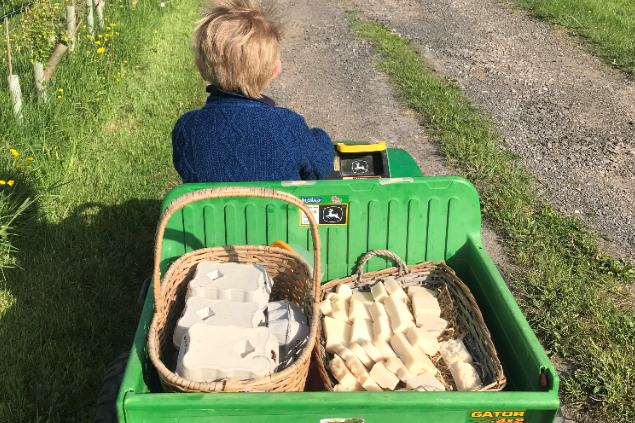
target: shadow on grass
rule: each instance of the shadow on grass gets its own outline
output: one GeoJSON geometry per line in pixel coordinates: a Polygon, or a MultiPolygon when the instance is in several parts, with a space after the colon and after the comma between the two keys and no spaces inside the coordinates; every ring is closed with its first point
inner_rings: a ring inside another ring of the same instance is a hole
{"type": "Polygon", "coordinates": [[[143,281],[152,272],[152,254],[155,228],[160,209],[160,200],[130,200],[118,205],[88,203],[76,208],[69,217],[56,224],[43,222],[31,223],[17,244],[18,268],[7,269],[5,286],[14,302],[0,319],[0,366],[2,373],[0,380],[0,421],[23,422],[93,421],[95,403],[105,368],[116,355],[130,349],[140,313],[135,301],[143,281]]]}

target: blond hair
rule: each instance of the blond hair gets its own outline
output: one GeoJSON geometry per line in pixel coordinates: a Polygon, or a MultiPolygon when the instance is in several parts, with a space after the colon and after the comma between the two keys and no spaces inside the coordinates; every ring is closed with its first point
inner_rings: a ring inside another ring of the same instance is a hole
{"type": "Polygon", "coordinates": [[[275,13],[271,3],[262,5],[253,0],[215,0],[211,10],[198,22],[192,38],[193,48],[203,77],[207,82],[217,85],[224,91],[239,92],[254,98],[259,98],[271,79],[280,55],[281,32],[275,21],[275,13]]]}

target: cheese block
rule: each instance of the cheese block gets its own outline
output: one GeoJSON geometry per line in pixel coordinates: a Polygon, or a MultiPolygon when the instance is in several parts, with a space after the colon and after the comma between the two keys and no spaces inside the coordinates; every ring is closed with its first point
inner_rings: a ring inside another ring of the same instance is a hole
{"type": "Polygon", "coordinates": [[[386,341],[380,339],[376,339],[372,341],[373,346],[380,352],[385,359],[386,359],[390,357],[395,357],[396,355],[394,351],[391,347],[386,341]]]}
{"type": "Polygon", "coordinates": [[[386,341],[390,340],[393,336],[393,332],[391,326],[389,318],[380,317],[372,323],[372,327],[374,339],[380,339],[386,341]]]}
{"type": "Polygon", "coordinates": [[[209,299],[198,297],[192,297],[186,300],[185,307],[181,317],[177,322],[173,335],[173,343],[178,348],[180,347],[183,337],[187,331],[194,323],[201,322],[213,326],[221,326],[258,327],[264,320],[264,315],[263,310],[256,302],[233,302],[227,299],[217,300],[209,299]]]}
{"type": "Polygon", "coordinates": [[[369,307],[369,312],[373,321],[375,321],[382,317],[387,318],[388,318],[388,315],[385,308],[383,304],[379,302],[373,302],[369,307]]]}
{"type": "Polygon", "coordinates": [[[323,321],[323,327],[326,340],[326,350],[331,353],[335,352],[335,348],[339,345],[346,347],[350,344],[352,325],[326,316],[323,321]]]}
{"type": "Polygon", "coordinates": [[[414,377],[418,376],[410,371],[404,366],[396,370],[398,371],[395,373],[399,379],[405,382],[409,379],[413,377],[414,377]]]}
{"type": "Polygon", "coordinates": [[[400,357],[404,363],[405,367],[413,373],[418,375],[422,373],[427,372],[433,374],[437,374],[438,370],[427,356],[420,351],[416,349],[411,347],[406,350],[404,354],[400,357]]]}
{"type": "Polygon", "coordinates": [[[369,321],[361,319],[358,319],[353,322],[351,335],[350,342],[357,342],[359,345],[365,341],[371,341],[373,338],[373,323],[369,321]]]}
{"type": "Polygon", "coordinates": [[[334,349],[335,354],[339,355],[345,362],[355,357],[354,353],[348,348],[345,347],[341,345],[337,345],[334,349]]]}
{"type": "Polygon", "coordinates": [[[354,300],[362,302],[366,307],[368,307],[373,304],[374,300],[371,292],[364,292],[354,291],[351,298],[351,302],[352,301],[354,300]]]}
{"type": "Polygon", "coordinates": [[[431,315],[421,314],[416,317],[416,325],[420,328],[429,332],[436,337],[439,337],[444,330],[449,326],[449,322],[442,318],[431,315]]]}
{"type": "Polygon", "coordinates": [[[440,347],[443,358],[446,363],[449,364],[459,361],[468,363],[472,363],[472,357],[465,346],[462,340],[457,340],[452,339],[440,343],[440,347]]]}
{"type": "Polygon", "coordinates": [[[373,367],[370,373],[370,377],[382,388],[390,390],[394,390],[399,382],[399,378],[388,370],[386,368],[382,363],[376,363],[373,367]]]}
{"type": "Polygon", "coordinates": [[[409,298],[405,291],[401,290],[390,295],[391,297],[405,303],[409,302],[409,298]]]}
{"type": "Polygon", "coordinates": [[[369,375],[368,371],[366,367],[357,357],[354,357],[346,361],[346,364],[351,373],[359,380],[359,378],[369,375]]]}
{"type": "Polygon", "coordinates": [[[446,390],[444,385],[435,377],[430,373],[424,373],[411,379],[406,380],[406,389],[410,390],[416,389],[422,387],[431,387],[435,390],[442,391],[446,390]]]}
{"type": "Polygon", "coordinates": [[[403,362],[406,368],[417,375],[427,371],[429,372],[436,373],[437,369],[427,356],[420,351],[412,347],[404,334],[396,333],[391,340],[391,345],[397,355],[403,362]]]}
{"type": "Polygon", "coordinates": [[[366,376],[359,378],[358,381],[363,387],[366,391],[382,391],[381,387],[369,376],[366,376]]]}
{"type": "Polygon", "coordinates": [[[333,375],[340,383],[342,385],[347,388],[353,387],[357,382],[356,377],[350,372],[345,363],[343,359],[339,356],[335,355],[333,359],[330,361],[329,366],[333,375]]]}
{"type": "Polygon", "coordinates": [[[332,317],[332,310],[331,301],[327,299],[320,303],[320,309],[321,311],[325,316],[332,317]]]}
{"type": "Polygon", "coordinates": [[[438,291],[429,289],[419,286],[412,286],[408,288],[408,295],[411,299],[412,298],[414,294],[418,293],[425,296],[438,297],[438,291]]]}
{"type": "MultiPolygon", "coordinates": [[[[371,369],[375,362],[366,352],[364,348],[359,344],[355,342],[351,342],[349,349],[359,361],[361,361],[367,369],[371,369]]],[[[345,358],[348,364],[349,359],[345,358]]],[[[368,342],[370,341],[365,341],[368,342]]]]}
{"type": "Polygon", "coordinates": [[[482,388],[482,383],[480,378],[474,367],[471,364],[459,361],[456,361],[449,365],[450,370],[458,391],[470,391],[477,390],[482,388]]]}
{"type": "Polygon", "coordinates": [[[398,311],[409,317],[410,320],[414,321],[414,318],[407,305],[403,302],[392,296],[390,296],[385,300],[384,305],[389,316],[392,320],[394,314],[395,316],[398,311]]]}
{"type": "Polygon", "coordinates": [[[344,386],[341,384],[337,384],[333,389],[333,391],[338,392],[346,392],[359,391],[363,391],[365,390],[362,385],[358,382],[354,382],[356,383],[352,386],[348,386],[348,387],[344,386]]]}
{"type": "Polygon", "coordinates": [[[415,294],[412,298],[412,302],[413,312],[416,317],[422,314],[428,315],[432,315],[436,317],[440,317],[440,307],[437,299],[433,297],[426,296],[419,294],[415,294]]]}
{"type": "Polygon", "coordinates": [[[330,292],[326,294],[325,299],[326,300],[333,301],[337,296],[334,292],[330,292]]]}
{"type": "Polygon", "coordinates": [[[348,315],[349,315],[349,304],[344,300],[339,297],[331,302],[332,313],[332,317],[337,320],[348,323],[350,322],[348,315]]]}
{"type": "Polygon", "coordinates": [[[430,356],[434,356],[440,350],[440,345],[436,337],[425,330],[413,327],[411,327],[406,331],[406,336],[411,345],[426,354],[430,356]]]}
{"type": "Polygon", "coordinates": [[[352,322],[358,319],[361,319],[369,321],[373,320],[370,315],[367,307],[360,301],[351,298],[349,309],[349,320],[352,322]]]}
{"type": "Polygon", "coordinates": [[[377,348],[369,341],[365,341],[365,342],[361,344],[361,346],[369,357],[374,361],[372,362],[378,362],[384,360],[385,358],[377,348]]]}
{"type": "Polygon", "coordinates": [[[267,327],[245,328],[234,326],[212,326],[199,322],[193,324],[184,336],[180,348],[175,373],[183,378],[198,382],[208,382],[217,381],[225,378],[237,380],[243,380],[261,377],[273,374],[278,363],[278,341],[267,327]]]}
{"type": "Polygon", "coordinates": [[[352,291],[350,287],[348,285],[344,284],[339,284],[336,289],[336,293],[339,299],[342,299],[348,302],[352,296],[352,291]]]}
{"type": "Polygon", "coordinates": [[[387,359],[386,359],[384,363],[385,368],[390,371],[396,375],[397,372],[399,368],[404,367],[405,369],[405,366],[403,362],[397,357],[391,357],[387,359]]]}
{"type": "Polygon", "coordinates": [[[385,288],[384,284],[382,282],[378,282],[380,283],[377,283],[371,287],[371,293],[373,297],[376,302],[383,303],[388,297],[388,293],[385,288]]]}
{"type": "Polygon", "coordinates": [[[219,300],[224,299],[236,302],[256,302],[262,310],[268,303],[273,283],[264,266],[257,264],[223,263],[204,261],[197,264],[194,278],[190,281],[186,294],[186,300],[192,297],[196,297],[219,300]]]}
{"type": "Polygon", "coordinates": [[[394,333],[406,333],[407,330],[412,327],[415,327],[415,323],[410,319],[411,315],[410,314],[406,314],[399,310],[396,314],[390,315],[390,320],[391,328],[394,333]]]}
{"type": "Polygon", "coordinates": [[[384,278],[383,282],[386,290],[387,291],[389,295],[393,295],[395,293],[399,291],[403,291],[403,290],[400,283],[396,281],[394,277],[390,276],[385,278],[384,278]]]}

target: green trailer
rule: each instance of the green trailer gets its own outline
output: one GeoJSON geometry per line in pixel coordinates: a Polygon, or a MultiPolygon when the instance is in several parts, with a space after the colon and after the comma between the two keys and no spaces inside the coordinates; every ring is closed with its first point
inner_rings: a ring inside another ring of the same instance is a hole
{"type": "MultiPolygon", "coordinates": [[[[345,206],[346,222],[321,222],[320,232],[324,270],[323,282],[352,274],[357,259],[371,249],[388,249],[400,255],[408,264],[445,260],[470,289],[477,301],[489,329],[507,378],[505,390],[498,392],[327,392],[178,394],[162,393],[157,374],[148,356],[147,337],[153,314],[152,289],[147,294],[132,349],[126,361],[120,361],[109,374],[110,379],[116,379],[117,367],[125,371],[116,398],[116,421],[130,423],[246,423],[268,423],[284,421],[303,423],[322,423],[343,421],[372,423],[392,421],[442,423],[485,422],[490,423],[553,422],[559,407],[558,376],[481,241],[481,218],[478,192],[468,181],[458,177],[425,177],[407,151],[389,148],[375,162],[375,172],[380,178],[345,179],[343,153],[340,173],[329,180],[315,181],[243,183],[231,184],[187,184],[176,187],[164,199],[163,208],[176,197],[195,190],[228,185],[265,187],[288,192],[316,206],[345,206]]],[[[174,260],[186,252],[207,247],[248,244],[268,245],[278,240],[312,249],[308,226],[303,226],[298,208],[276,200],[256,198],[226,198],[199,201],[187,206],[172,217],[165,232],[161,266],[162,274],[174,260]]],[[[367,265],[368,272],[392,266],[386,259],[375,257],[367,265]]],[[[355,158],[362,154],[353,150],[348,152],[355,158]]],[[[360,168],[358,164],[348,169],[360,168]]]]}

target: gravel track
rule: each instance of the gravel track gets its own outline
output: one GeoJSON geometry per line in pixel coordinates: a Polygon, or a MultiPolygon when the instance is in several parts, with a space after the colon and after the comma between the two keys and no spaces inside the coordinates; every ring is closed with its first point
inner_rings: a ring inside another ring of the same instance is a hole
{"type": "Polygon", "coordinates": [[[526,13],[513,10],[491,0],[356,0],[356,4],[366,17],[382,23],[414,41],[437,71],[458,81],[472,99],[491,115],[501,131],[510,150],[522,157],[521,164],[534,174],[542,195],[566,213],[578,216],[611,241],[604,246],[614,255],[635,260],[635,99],[635,83],[623,74],[610,68],[584,50],[562,30],[528,17],[526,13]]]}

